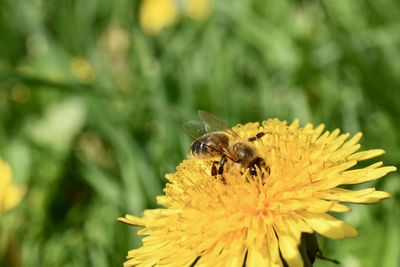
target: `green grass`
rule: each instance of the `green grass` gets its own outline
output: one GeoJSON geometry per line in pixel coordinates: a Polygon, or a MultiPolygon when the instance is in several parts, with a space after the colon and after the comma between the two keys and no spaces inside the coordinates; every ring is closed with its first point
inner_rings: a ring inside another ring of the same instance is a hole
{"type": "MultiPolygon", "coordinates": [[[[363,148],[383,148],[387,153],[381,158],[387,165],[400,165],[400,21],[400,2],[396,0],[334,1],[215,1],[213,15],[202,23],[184,17],[155,37],[145,36],[138,23],[139,1],[54,1],[1,0],[0,8],[0,156],[11,163],[17,181],[30,189],[22,204],[0,219],[0,266],[121,266],[129,249],[140,244],[136,229],[116,222],[116,218],[127,213],[140,215],[145,208],[156,207],[155,196],[162,193],[165,173],[174,171],[175,167],[186,155],[190,140],[181,129],[185,121],[196,118],[196,111],[200,109],[214,113],[231,125],[274,117],[287,120],[300,119],[301,123],[325,123],[329,131],[338,128],[351,133],[363,131],[363,148]],[[78,57],[88,61],[95,74],[94,78],[79,79],[71,67],[78,57]],[[116,40],[116,47],[109,44],[111,40],[116,40]]],[[[393,197],[374,206],[353,206],[353,212],[344,219],[357,227],[361,234],[358,238],[339,241],[321,240],[326,255],[340,260],[344,266],[381,266],[394,267],[400,265],[399,247],[400,193],[399,175],[395,173],[363,187],[373,186],[391,193],[393,197]]],[[[322,262],[315,266],[335,266],[322,262]]]]}

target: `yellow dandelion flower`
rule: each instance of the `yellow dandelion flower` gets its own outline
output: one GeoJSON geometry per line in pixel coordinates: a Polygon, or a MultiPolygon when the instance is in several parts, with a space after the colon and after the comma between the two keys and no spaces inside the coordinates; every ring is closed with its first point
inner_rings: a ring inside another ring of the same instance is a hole
{"type": "Polygon", "coordinates": [[[193,19],[199,20],[208,17],[211,13],[212,12],[210,0],[186,0],[185,3],[184,7],[184,11],[185,15],[193,19]]]}
{"type": "Polygon", "coordinates": [[[157,35],[165,27],[170,25],[174,23],[177,17],[178,13],[178,8],[177,4],[175,0],[144,0],[142,4],[141,4],[139,17],[140,23],[144,31],[148,34],[153,35],[157,35]]]}
{"type": "Polygon", "coordinates": [[[21,200],[25,193],[25,189],[17,186],[13,184],[12,179],[12,174],[10,166],[6,163],[0,159],[0,213],[2,213],[9,209],[10,209],[17,205],[21,200]]]}
{"type": "Polygon", "coordinates": [[[261,132],[268,133],[253,142],[260,156],[264,159],[269,168],[257,168],[257,174],[252,175],[239,164],[228,160],[224,168],[223,180],[210,175],[210,170],[214,160],[191,158],[182,162],[174,173],[165,175],[169,182],[165,189],[165,196],[158,197],[158,203],[166,207],[161,209],[146,210],[142,218],[129,215],[118,220],[128,224],[145,227],[138,234],[146,235],[140,248],[129,251],[125,266],[284,266],[304,266],[299,247],[302,233],[318,233],[328,238],[339,239],[356,236],[357,232],[352,226],[332,216],[329,212],[347,212],[351,210],[343,203],[374,203],[389,197],[388,193],[369,188],[357,191],[343,188],[338,186],[362,183],[380,178],[397,169],[392,166],[384,166],[381,161],[362,168],[355,168],[357,162],[375,157],[385,153],[381,148],[359,152],[361,132],[349,139],[350,134],[341,134],[338,129],[323,133],[324,125],[316,127],[308,124],[302,129],[296,120],[289,125],[285,122],[274,119],[258,123],[239,125],[233,128],[242,138],[247,139],[261,132]]]}

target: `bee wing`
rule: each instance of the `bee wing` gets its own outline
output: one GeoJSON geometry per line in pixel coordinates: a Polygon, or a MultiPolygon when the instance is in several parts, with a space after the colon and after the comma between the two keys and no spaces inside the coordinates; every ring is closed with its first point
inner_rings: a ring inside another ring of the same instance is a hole
{"type": "Polygon", "coordinates": [[[189,121],[183,124],[183,126],[184,130],[188,136],[189,136],[194,140],[195,140],[207,133],[206,126],[203,122],[199,121],[189,121]]]}
{"type": "MultiPolygon", "coordinates": [[[[189,121],[183,124],[183,126],[184,130],[188,136],[189,136],[194,140],[196,140],[205,134],[212,132],[211,129],[207,129],[207,125],[202,121],[189,121]]],[[[212,145],[203,143],[205,145],[211,149],[220,153],[220,154],[224,154],[230,159],[235,161],[235,157],[230,153],[230,151],[223,147],[219,145],[212,144],[212,145]]]]}
{"type": "Polygon", "coordinates": [[[203,145],[204,145],[212,150],[217,151],[221,156],[224,155],[231,160],[235,162],[236,162],[236,158],[229,150],[222,146],[217,144],[211,144],[203,143],[203,145]]]}
{"type": "Polygon", "coordinates": [[[210,145],[204,144],[208,147],[218,152],[222,155],[224,155],[231,160],[235,162],[236,162],[236,157],[227,149],[221,146],[215,145],[210,145]]]}
{"type": "Polygon", "coordinates": [[[220,131],[224,131],[228,133],[236,138],[240,138],[240,136],[233,130],[222,121],[212,114],[205,111],[200,110],[199,109],[198,114],[200,118],[205,124],[205,128],[207,132],[220,131]]]}

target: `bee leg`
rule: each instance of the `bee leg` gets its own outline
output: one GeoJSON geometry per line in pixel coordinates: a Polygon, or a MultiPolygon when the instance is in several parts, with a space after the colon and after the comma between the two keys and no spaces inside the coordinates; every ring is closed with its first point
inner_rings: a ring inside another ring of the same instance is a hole
{"type": "Polygon", "coordinates": [[[216,164],[220,164],[219,163],[218,161],[213,161],[212,164],[211,170],[211,174],[212,176],[216,176],[218,174],[218,170],[217,169],[216,164]]]}
{"type": "Polygon", "coordinates": [[[221,179],[224,184],[226,184],[226,181],[224,177],[223,176],[224,168],[225,162],[226,164],[227,159],[226,155],[222,155],[222,156],[219,162],[218,175],[220,175],[221,179]]]}
{"type": "Polygon", "coordinates": [[[226,162],[227,159],[225,155],[224,154],[221,158],[220,162],[219,163],[218,174],[221,175],[222,175],[224,170],[224,166],[226,162]]]}
{"type": "MultiPolygon", "coordinates": [[[[264,180],[265,176],[265,174],[263,171],[261,175],[262,185],[265,185],[265,178],[264,180]]],[[[271,172],[271,171],[269,166],[264,166],[266,167],[263,167],[268,174],[269,176],[271,172]]]]}
{"type": "Polygon", "coordinates": [[[248,138],[249,143],[250,142],[253,142],[259,139],[265,135],[267,133],[263,132],[261,132],[257,133],[255,136],[248,138]]]}

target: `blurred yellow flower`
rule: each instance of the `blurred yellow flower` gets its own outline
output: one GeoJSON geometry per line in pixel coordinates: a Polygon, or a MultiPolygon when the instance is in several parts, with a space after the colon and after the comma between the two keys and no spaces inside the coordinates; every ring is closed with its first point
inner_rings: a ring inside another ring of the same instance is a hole
{"type": "Polygon", "coordinates": [[[193,19],[200,20],[198,19],[203,19],[207,17],[211,14],[212,10],[211,9],[211,5],[210,0],[186,0],[185,2],[184,11],[185,15],[193,19]]]}
{"type": "Polygon", "coordinates": [[[116,84],[116,90],[127,90],[131,89],[129,83],[131,80],[131,76],[129,64],[129,58],[128,54],[130,45],[130,37],[128,32],[122,27],[117,24],[111,24],[103,33],[100,38],[99,45],[99,51],[103,56],[106,64],[111,73],[116,84]]]}
{"type": "MultiPolygon", "coordinates": [[[[140,23],[143,29],[147,34],[152,35],[156,35],[160,33],[162,29],[173,24],[176,20],[180,12],[180,7],[177,0],[143,0],[140,9],[140,13],[139,17],[140,23]]],[[[203,19],[211,14],[211,5],[210,0],[185,0],[183,4],[184,9],[183,11],[185,15],[193,19],[203,19]]]]}
{"type": "Polygon", "coordinates": [[[10,166],[4,161],[0,160],[0,213],[2,213],[9,209],[10,209],[17,205],[21,200],[25,193],[25,188],[14,185],[12,179],[12,172],[10,166]]]}
{"type": "Polygon", "coordinates": [[[72,72],[76,78],[82,82],[93,82],[95,78],[95,72],[92,66],[86,59],[77,57],[73,57],[75,58],[72,58],[70,64],[72,72]]]}
{"type": "Polygon", "coordinates": [[[175,22],[178,14],[178,7],[175,0],[144,0],[141,6],[140,11],[140,21],[141,25],[145,32],[151,35],[155,35],[159,33],[163,28],[170,25],[175,22]]]}
{"type": "Polygon", "coordinates": [[[357,232],[352,226],[330,215],[331,212],[349,212],[350,208],[342,203],[374,203],[389,197],[388,193],[370,188],[359,190],[344,189],[338,186],[362,183],[380,178],[397,169],[392,166],[383,166],[381,161],[362,168],[355,168],[357,162],[375,157],[385,153],[381,148],[358,152],[361,133],[356,134],[348,141],[349,134],[343,134],[337,129],[332,132],[323,132],[324,124],[317,127],[308,124],[302,129],[296,120],[289,125],[285,122],[275,119],[257,123],[250,123],[233,128],[244,140],[261,132],[268,133],[254,143],[259,155],[266,160],[269,170],[262,168],[253,176],[239,164],[229,160],[224,167],[223,179],[217,179],[210,174],[212,164],[218,157],[210,160],[191,158],[182,162],[175,173],[165,175],[169,182],[165,189],[165,196],[158,197],[158,203],[166,207],[152,210],[145,210],[143,218],[127,215],[119,220],[127,224],[144,227],[138,234],[146,235],[140,248],[129,251],[125,266],[289,266],[300,267],[304,265],[299,249],[302,233],[318,233],[328,238],[339,239],[356,236],[357,232]]]}

